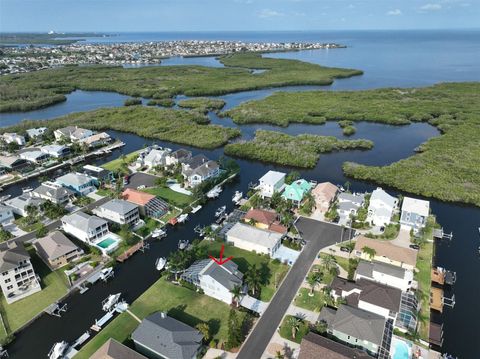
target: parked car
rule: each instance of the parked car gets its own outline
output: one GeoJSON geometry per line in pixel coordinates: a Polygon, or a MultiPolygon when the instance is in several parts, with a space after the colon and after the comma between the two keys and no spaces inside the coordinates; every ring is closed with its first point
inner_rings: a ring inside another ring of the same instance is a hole
{"type": "Polygon", "coordinates": [[[420,246],[416,244],[412,244],[408,246],[413,249],[418,250],[420,249],[420,246]]]}
{"type": "Polygon", "coordinates": [[[137,187],[137,190],[145,189],[147,187],[145,185],[141,185],[137,187]]]}
{"type": "Polygon", "coordinates": [[[342,252],[346,252],[349,253],[351,252],[350,248],[343,246],[341,246],[340,249],[342,252]]]}

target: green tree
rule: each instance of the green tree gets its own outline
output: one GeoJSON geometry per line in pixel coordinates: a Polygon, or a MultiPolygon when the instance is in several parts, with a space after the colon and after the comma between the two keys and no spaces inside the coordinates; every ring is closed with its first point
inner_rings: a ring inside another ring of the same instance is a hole
{"type": "Polygon", "coordinates": [[[279,191],[275,191],[272,196],[270,200],[270,206],[272,209],[276,209],[280,206],[283,199],[280,192],[279,191]]]}
{"type": "Polygon", "coordinates": [[[311,289],[310,294],[312,296],[314,295],[314,291],[316,287],[320,284],[322,279],[322,275],[320,273],[316,272],[311,274],[307,277],[307,281],[311,289]]]}
{"type": "Polygon", "coordinates": [[[373,260],[376,254],[376,250],[367,246],[364,246],[362,249],[362,250],[365,254],[369,256],[370,260],[373,260]]]}
{"type": "Polygon", "coordinates": [[[14,237],[13,236],[13,235],[2,227],[1,225],[0,228],[0,242],[3,242],[8,240],[14,237]]]}
{"type": "Polygon", "coordinates": [[[300,179],[300,174],[299,172],[294,170],[287,174],[287,176],[285,178],[285,182],[286,184],[290,184],[299,179],[300,179]]]}
{"type": "Polygon", "coordinates": [[[288,321],[288,325],[290,326],[291,330],[292,339],[295,339],[297,333],[300,328],[300,326],[302,323],[302,321],[298,318],[293,316],[291,317],[290,317],[288,321]]]}
{"type": "Polygon", "coordinates": [[[155,180],[155,184],[160,187],[167,187],[167,178],[165,177],[160,177],[155,180]]]}
{"type": "Polygon", "coordinates": [[[205,343],[208,343],[210,341],[211,337],[210,328],[209,324],[205,322],[202,322],[196,325],[196,329],[203,335],[203,339],[205,343]]]}
{"type": "Polygon", "coordinates": [[[251,291],[254,297],[260,288],[261,282],[261,272],[259,268],[257,268],[256,264],[252,264],[249,268],[245,274],[245,281],[251,291]]]}
{"type": "Polygon", "coordinates": [[[48,233],[48,228],[44,225],[43,224],[37,229],[36,233],[36,237],[39,238],[45,237],[48,233]]]}
{"type": "Polygon", "coordinates": [[[321,261],[323,266],[327,271],[331,273],[336,267],[337,263],[335,258],[333,255],[329,254],[322,256],[321,261]]]}
{"type": "Polygon", "coordinates": [[[236,286],[235,285],[231,291],[230,291],[231,293],[236,306],[238,309],[240,299],[241,299],[243,292],[242,294],[242,290],[241,286],[237,285],[236,286]]]}
{"type": "Polygon", "coordinates": [[[240,319],[235,309],[232,308],[230,311],[228,321],[228,330],[226,347],[227,351],[229,349],[238,347],[242,341],[242,324],[240,319]]]}

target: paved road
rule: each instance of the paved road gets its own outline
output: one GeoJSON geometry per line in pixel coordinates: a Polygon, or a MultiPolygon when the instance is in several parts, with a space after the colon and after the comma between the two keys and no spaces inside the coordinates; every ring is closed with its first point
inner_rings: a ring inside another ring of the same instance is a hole
{"type": "MultiPolygon", "coordinates": [[[[342,236],[342,229],[340,226],[301,217],[296,223],[297,228],[302,236],[307,242],[302,252],[277,291],[270,304],[243,345],[236,359],[259,359],[262,355],[288,309],[318,253],[321,249],[325,247],[340,241],[342,236]]],[[[348,233],[344,233],[346,238],[348,233]]]]}

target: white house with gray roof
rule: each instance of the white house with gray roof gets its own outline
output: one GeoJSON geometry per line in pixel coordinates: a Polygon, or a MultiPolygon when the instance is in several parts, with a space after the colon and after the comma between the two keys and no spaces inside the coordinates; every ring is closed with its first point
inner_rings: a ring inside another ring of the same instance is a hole
{"type": "Polygon", "coordinates": [[[0,286],[3,292],[6,301],[9,304],[40,291],[41,287],[30,261],[30,257],[27,251],[24,247],[22,243],[18,243],[14,241],[6,242],[0,244],[0,286]]]}
{"type": "Polygon", "coordinates": [[[24,159],[29,162],[31,163],[38,164],[42,163],[48,160],[49,156],[49,155],[39,150],[34,150],[32,151],[26,151],[19,154],[20,158],[24,159]]]}
{"type": "Polygon", "coordinates": [[[73,142],[82,140],[93,135],[93,131],[86,129],[80,128],[77,126],[66,126],[68,127],[60,128],[54,131],[54,136],[57,141],[64,139],[65,139],[69,140],[73,142]]]}
{"type": "Polygon", "coordinates": [[[122,225],[125,224],[132,226],[137,223],[140,219],[139,210],[137,205],[133,203],[124,200],[118,199],[113,199],[105,203],[98,207],[93,210],[93,213],[100,217],[112,222],[122,225]]]}
{"type": "Polygon", "coordinates": [[[31,192],[32,196],[40,198],[46,200],[48,200],[56,204],[64,204],[68,202],[74,193],[72,190],[68,189],[57,183],[49,181],[45,181],[41,185],[31,192]]]}
{"type": "Polygon", "coordinates": [[[275,192],[282,192],[285,187],[285,182],[286,174],[282,172],[274,171],[270,170],[263,176],[259,179],[259,185],[255,188],[260,191],[260,194],[262,198],[266,197],[271,198],[275,192]]]}
{"type": "Polygon", "coordinates": [[[420,229],[425,227],[430,212],[429,201],[417,199],[416,198],[404,197],[402,205],[400,223],[402,226],[406,226],[413,229],[415,233],[420,229]]]}
{"type": "Polygon", "coordinates": [[[57,178],[56,182],[80,195],[86,195],[96,190],[95,184],[97,183],[95,178],[83,173],[71,172],[57,178]]]}
{"type": "Polygon", "coordinates": [[[281,240],[284,234],[268,230],[256,228],[256,227],[248,224],[240,223],[236,223],[226,234],[226,241],[232,244],[236,247],[250,251],[254,251],[258,253],[266,254],[273,257],[281,245],[281,240]]]}
{"type": "Polygon", "coordinates": [[[33,245],[40,257],[54,270],[66,265],[72,261],[78,259],[83,254],[83,250],[78,247],[60,231],[53,231],[55,232],[48,233],[47,236],[40,238],[34,241],[33,245]]]}
{"type": "Polygon", "coordinates": [[[361,260],[358,265],[353,279],[358,280],[362,278],[399,289],[403,291],[407,291],[412,287],[414,280],[414,276],[413,271],[408,269],[381,262],[373,261],[372,262],[361,260]]]}
{"type": "Polygon", "coordinates": [[[182,174],[185,179],[190,187],[193,187],[203,182],[208,179],[216,177],[220,174],[220,168],[217,162],[209,160],[206,156],[200,154],[183,163],[182,164],[182,174]]]}
{"type": "Polygon", "coordinates": [[[372,192],[369,203],[367,218],[367,222],[371,223],[375,226],[385,226],[389,224],[394,212],[398,205],[398,199],[390,195],[381,188],[379,187],[372,192]]]}
{"type": "Polygon", "coordinates": [[[146,317],[140,324],[133,333],[131,337],[135,345],[137,351],[152,359],[196,359],[202,344],[203,335],[196,329],[191,327],[184,323],[169,316],[163,312],[156,312],[146,317]]]}
{"type": "Polygon", "coordinates": [[[70,152],[70,148],[64,145],[60,145],[52,144],[53,145],[48,145],[40,147],[40,151],[50,156],[55,158],[59,158],[67,156],[70,152]]]}
{"type": "Polygon", "coordinates": [[[29,138],[34,139],[37,137],[44,135],[47,131],[48,129],[45,127],[38,127],[40,128],[35,128],[27,129],[26,132],[29,138]]]}
{"type": "Polygon", "coordinates": [[[13,213],[23,217],[27,216],[27,207],[32,206],[39,208],[41,204],[45,202],[45,200],[34,196],[30,193],[26,193],[16,197],[12,198],[6,201],[5,200],[5,204],[12,208],[13,213]]]}
{"type": "Polygon", "coordinates": [[[167,161],[166,160],[166,159],[168,155],[171,151],[170,149],[153,149],[144,157],[143,161],[143,165],[147,166],[151,168],[159,166],[166,166],[167,161]]]}
{"type": "Polygon", "coordinates": [[[109,233],[108,225],[107,221],[96,216],[92,216],[80,211],[65,216],[61,219],[63,230],[78,239],[89,244],[90,244],[103,237],[109,233]]]}
{"type": "Polygon", "coordinates": [[[19,145],[20,146],[24,146],[26,143],[25,137],[16,133],[4,133],[2,136],[4,141],[8,144],[11,143],[15,143],[19,145]]]}
{"type": "Polygon", "coordinates": [[[338,195],[337,198],[338,202],[337,211],[340,217],[339,222],[340,225],[345,225],[349,224],[350,220],[350,215],[356,215],[358,210],[363,206],[365,199],[365,194],[354,194],[343,192],[338,195]]]}
{"type": "Polygon", "coordinates": [[[8,206],[3,203],[0,203],[0,226],[11,222],[14,220],[14,216],[12,208],[8,206]]]}

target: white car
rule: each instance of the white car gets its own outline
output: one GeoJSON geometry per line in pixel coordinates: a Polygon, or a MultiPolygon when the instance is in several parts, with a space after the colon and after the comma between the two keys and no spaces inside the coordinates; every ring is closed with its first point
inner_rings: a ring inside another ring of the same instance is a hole
{"type": "Polygon", "coordinates": [[[136,188],[139,190],[144,189],[147,187],[145,185],[141,185],[136,188]]]}

